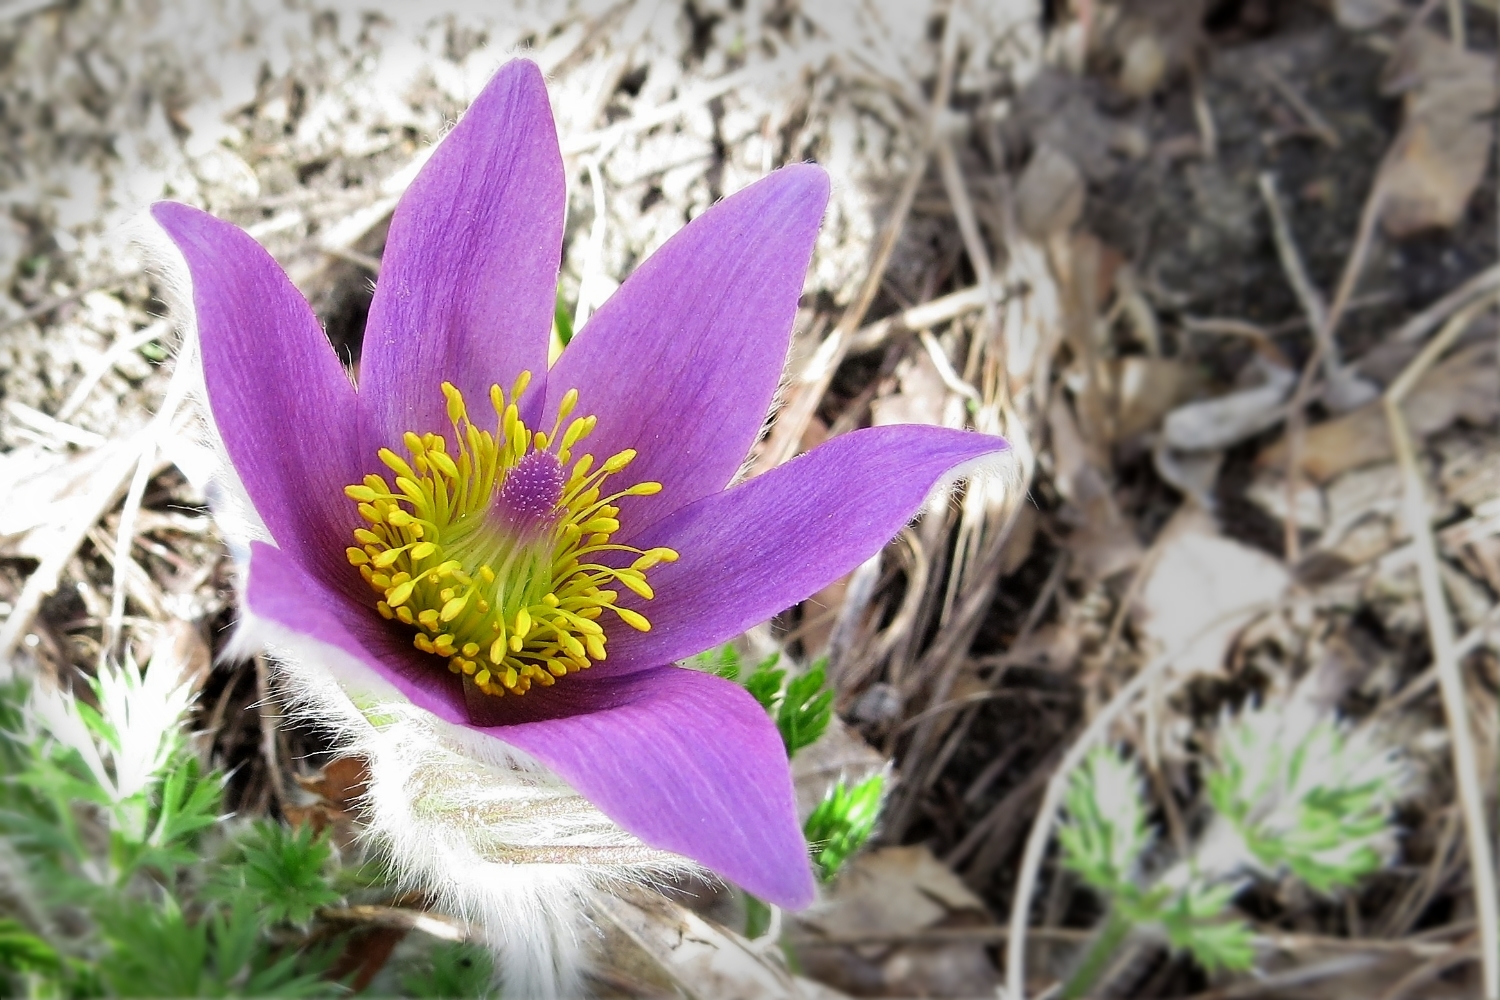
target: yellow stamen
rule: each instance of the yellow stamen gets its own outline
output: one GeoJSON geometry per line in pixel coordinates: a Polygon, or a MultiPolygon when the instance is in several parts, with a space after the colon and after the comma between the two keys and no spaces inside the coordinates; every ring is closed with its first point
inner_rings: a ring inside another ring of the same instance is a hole
{"type": "Polygon", "coordinates": [[[520,695],[606,659],[609,635],[606,608],[629,628],[648,632],[651,623],[639,611],[617,606],[621,586],[646,601],[655,596],[645,574],[657,565],[676,561],[678,553],[665,547],[643,550],[610,541],[630,512],[621,499],[660,493],[660,483],[642,481],[621,490],[606,489],[606,481],[638,457],[630,448],[598,462],[592,454],[572,455],[596,427],[595,416],[572,417],[580,398],[571,388],[561,399],[550,430],[528,428],[518,409],[531,375],[524,371],[508,393],[492,385],[488,399],[496,419],[491,431],[472,424],[462,393],[449,382],[441,385],[452,436],[407,432],[401,437],[406,456],[384,447],[376,456],[391,476],[370,475],[344,489],[368,527],[357,528],[346,558],[381,597],[375,608],[382,617],[415,629],[411,642],[421,651],[446,658],[448,669],[488,696],[520,695]],[[561,487],[552,510],[506,507],[500,493],[523,460],[531,471],[506,496],[545,496],[548,475],[560,475],[561,487]],[[620,556],[599,561],[604,552],[629,554],[629,568],[607,565],[620,556]]]}

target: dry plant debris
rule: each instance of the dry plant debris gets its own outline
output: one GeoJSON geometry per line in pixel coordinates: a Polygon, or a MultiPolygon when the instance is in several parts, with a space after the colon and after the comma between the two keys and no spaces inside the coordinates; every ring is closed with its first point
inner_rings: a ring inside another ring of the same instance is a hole
{"type": "MultiPolygon", "coordinates": [[[[721,885],[600,897],[589,985],[599,996],[893,996],[1046,995],[1103,951],[1091,996],[1477,996],[1500,991],[1492,844],[1500,725],[1500,365],[1497,361],[1494,5],[1390,0],[994,3],[971,0],[515,0],[501,4],[236,0],[168,1],[125,11],[102,0],[0,4],[0,285],[0,675],[90,698],[126,657],[192,678],[191,753],[228,774],[223,803],[239,817],[318,830],[349,872],[376,856],[359,839],[361,762],[329,759],[319,733],[285,722],[263,662],[219,662],[235,613],[234,564],[212,520],[214,456],[200,442],[192,356],[132,222],[153,198],[181,198],[243,225],[289,269],[352,366],[391,208],[436,139],[510,53],[528,52],[547,72],[571,184],[559,309],[572,329],[685,220],[781,164],[812,158],[830,171],[835,189],[802,302],[783,400],[747,475],[859,426],[915,421],[1005,434],[1015,445],[1016,477],[940,498],[879,557],[736,644],[747,664],[776,652],[793,676],[824,656],[838,720],[796,759],[800,808],[808,816],[836,782],[888,775],[876,837],[806,914],[768,915],[721,885]],[[1148,925],[1110,943],[1110,899],[1069,865],[1056,826],[1077,822],[1067,795],[1100,746],[1124,755],[1145,803],[1140,885],[1161,885],[1217,815],[1206,777],[1230,720],[1258,707],[1389,740],[1410,780],[1380,822],[1395,848],[1354,882],[1333,889],[1283,871],[1247,874],[1222,905],[1250,933],[1250,969],[1198,961],[1148,925]]],[[[389,885],[313,910],[309,934],[344,935],[332,973],[375,991],[486,990],[486,971],[456,964],[466,926],[389,885]]],[[[0,917],[33,926],[46,915],[28,909],[6,845],[0,856],[0,917]]]]}

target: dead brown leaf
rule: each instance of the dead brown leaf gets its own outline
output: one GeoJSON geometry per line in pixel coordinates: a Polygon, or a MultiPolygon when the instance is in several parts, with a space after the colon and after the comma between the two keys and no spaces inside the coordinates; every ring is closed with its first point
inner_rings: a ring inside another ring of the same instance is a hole
{"type": "MultiPolygon", "coordinates": [[[[1478,343],[1458,351],[1425,374],[1402,406],[1410,431],[1421,438],[1436,433],[1461,418],[1476,425],[1486,425],[1500,414],[1500,373],[1495,364],[1495,346],[1490,343],[1478,343]]],[[[1388,426],[1379,401],[1307,429],[1302,445],[1300,467],[1302,472],[1322,484],[1351,469],[1391,459],[1392,455],[1388,426]]],[[[1285,466],[1287,445],[1283,439],[1261,453],[1257,461],[1263,466],[1285,466]]]]}
{"type": "Polygon", "coordinates": [[[1385,71],[1384,92],[1404,95],[1404,121],[1381,173],[1386,201],[1381,223],[1388,234],[1398,239],[1427,229],[1451,227],[1461,216],[1489,161],[1494,128],[1489,116],[1497,101],[1494,56],[1454,47],[1448,40],[1424,27],[1405,33],[1385,71]]]}
{"type": "Polygon", "coordinates": [[[1237,631],[1247,623],[1257,606],[1281,597],[1291,580],[1290,574],[1279,560],[1221,535],[1213,517],[1195,508],[1183,508],[1163,530],[1165,534],[1133,610],[1138,626],[1164,651],[1179,651],[1172,667],[1181,674],[1208,673],[1220,670],[1226,652],[1237,631]]]}
{"type": "Polygon", "coordinates": [[[1018,220],[1023,230],[1034,239],[1042,240],[1072,226],[1082,213],[1084,202],[1084,178],[1076,164],[1064,153],[1050,145],[1042,144],[1036,149],[1021,176],[1016,189],[1018,220]]]}
{"type": "Polygon", "coordinates": [[[809,974],[852,993],[880,996],[968,997],[992,995],[999,980],[982,942],[902,943],[898,939],[938,927],[987,926],[993,923],[983,904],[952,871],[921,846],[885,848],[856,858],[834,884],[825,902],[798,920],[817,937],[849,941],[870,938],[869,944],[803,944],[797,956],[809,974]]]}

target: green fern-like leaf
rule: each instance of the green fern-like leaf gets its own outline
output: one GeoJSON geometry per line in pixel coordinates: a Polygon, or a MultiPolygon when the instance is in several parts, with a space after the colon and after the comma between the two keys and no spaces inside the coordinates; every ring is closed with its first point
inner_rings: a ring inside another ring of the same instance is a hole
{"type": "Polygon", "coordinates": [[[336,903],[340,897],[330,884],[327,874],[331,858],[331,850],[326,837],[306,825],[294,828],[267,821],[257,821],[240,841],[238,847],[240,858],[227,866],[208,891],[212,897],[223,899],[245,898],[253,901],[262,919],[268,924],[284,923],[302,926],[308,923],[318,908],[336,903]]]}

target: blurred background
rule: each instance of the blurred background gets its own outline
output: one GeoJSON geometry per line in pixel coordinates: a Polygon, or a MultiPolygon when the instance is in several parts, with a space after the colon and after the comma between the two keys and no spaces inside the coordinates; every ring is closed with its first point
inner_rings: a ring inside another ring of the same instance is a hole
{"type": "Polygon", "coordinates": [[[704,884],[620,894],[594,915],[587,988],[601,996],[1479,997],[1500,990],[1494,851],[1500,684],[1500,371],[1497,367],[1496,10],[1494,0],[434,0],[2,0],[0,10],[0,694],[0,995],[493,995],[492,961],[459,919],[381,869],[379,845],[360,839],[362,764],[285,714],[266,661],[219,659],[235,616],[234,562],[209,514],[211,469],[158,278],[134,238],[153,199],[185,200],[241,225],[272,252],[312,303],[336,348],[354,365],[392,207],[431,147],[503,61],[525,53],[547,74],[570,186],[556,337],[563,342],[646,255],[712,203],[787,163],[812,159],[829,171],[834,189],[797,319],[782,404],[750,460],[751,476],[857,427],[916,421],[1004,434],[1015,444],[1016,482],[980,481],[933,505],[873,561],[695,666],[743,675],[782,723],[803,712],[817,740],[789,744],[810,840],[823,845],[824,901],[804,915],[773,913],[729,887],[704,884]]]}

